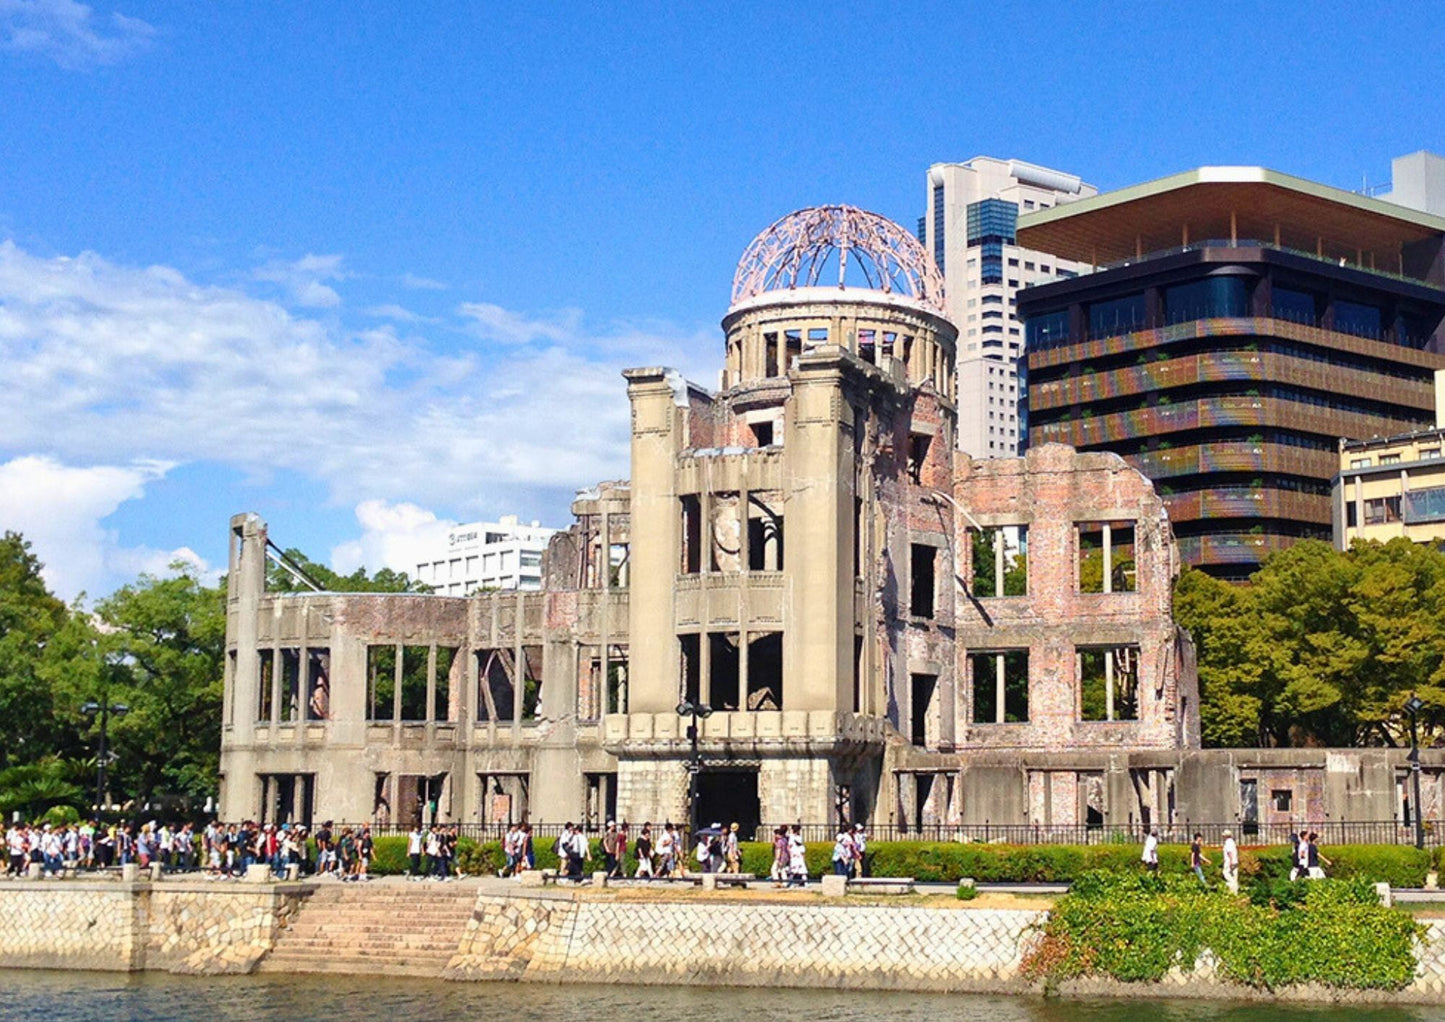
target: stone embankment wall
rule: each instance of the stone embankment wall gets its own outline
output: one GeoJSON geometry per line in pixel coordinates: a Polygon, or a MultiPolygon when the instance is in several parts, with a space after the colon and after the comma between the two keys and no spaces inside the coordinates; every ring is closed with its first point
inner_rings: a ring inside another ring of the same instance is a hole
{"type": "Polygon", "coordinates": [[[704,983],[720,985],[932,990],[1001,990],[1015,984],[1025,937],[1044,914],[1038,911],[866,906],[584,900],[482,896],[446,974],[447,978],[667,984],[704,983]]]}
{"type": "Polygon", "coordinates": [[[226,884],[169,880],[162,883],[81,880],[62,881],[14,882],[0,886],[0,967],[135,971],[153,969],[200,974],[249,973],[272,946],[278,930],[296,910],[301,884],[226,884]]]}
{"type": "MultiPolygon", "coordinates": [[[[431,974],[443,979],[599,983],[688,984],[939,991],[1023,991],[1033,987],[1019,976],[1019,964],[1044,911],[770,900],[626,900],[598,892],[517,892],[491,884],[479,888],[471,912],[456,915],[456,953],[441,953],[431,974]]],[[[288,928],[337,902],[305,903],[313,884],[225,884],[170,879],[157,883],[92,880],[0,883],[0,967],[125,971],[158,970],[197,974],[250,973],[285,940],[288,928]]],[[[1161,985],[1089,981],[1065,983],[1060,992],[1078,997],[1163,996],[1445,1003],[1445,920],[1428,922],[1416,980],[1403,991],[1345,992],[1313,987],[1259,994],[1219,980],[1206,960],[1190,973],[1175,971],[1161,985]]],[[[336,895],[349,912],[396,911],[371,901],[395,896],[396,885],[337,886],[336,895]]],[[[378,971],[376,956],[347,956],[339,945],[327,971],[378,971]]],[[[453,888],[464,906],[472,894],[453,888]]]]}

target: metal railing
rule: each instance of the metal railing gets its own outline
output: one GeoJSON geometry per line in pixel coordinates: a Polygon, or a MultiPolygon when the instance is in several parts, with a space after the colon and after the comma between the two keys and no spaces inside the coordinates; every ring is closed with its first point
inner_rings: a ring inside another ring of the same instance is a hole
{"type": "MultiPolygon", "coordinates": [[[[1077,845],[1142,844],[1149,828],[1137,822],[1120,825],[1064,824],[1005,824],[985,822],[980,824],[869,824],[864,830],[871,841],[1016,844],[1021,845],[1073,844],[1077,845]]],[[[1292,834],[1302,831],[1318,833],[1320,844],[1414,844],[1414,824],[1398,820],[1378,821],[1302,820],[1282,823],[1196,822],[1186,819],[1157,827],[1161,841],[1186,844],[1197,831],[1207,844],[1218,845],[1229,831],[1241,845],[1290,844],[1292,834]]],[[[509,824],[454,823],[460,836],[481,842],[500,841],[509,824]]],[[[839,823],[797,823],[806,843],[832,842],[839,830],[839,823]]],[[[332,831],[338,835],[344,827],[370,826],[373,836],[406,835],[410,824],[335,823],[332,831]]],[[[1428,847],[1445,846],[1445,820],[1424,821],[1425,842],[1428,847]]],[[[565,830],[565,823],[531,823],[533,842],[554,838],[565,830]]],[[[751,833],[743,832],[744,840],[769,842],[778,827],[793,828],[793,823],[759,824],[751,833]]],[[[604,825],[583,822],[584,832],[599,838],[604,825]]],[[[632,839],[641,831],[642,823],[627,821],[632,839]]],[[[652,822],[654,836],[661,831],[663,823],[652,822]]]]}

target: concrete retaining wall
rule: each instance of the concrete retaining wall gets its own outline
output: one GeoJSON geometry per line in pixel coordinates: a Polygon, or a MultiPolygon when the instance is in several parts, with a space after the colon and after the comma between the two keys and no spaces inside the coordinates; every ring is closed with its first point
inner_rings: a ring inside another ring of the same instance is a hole
{"type": "Polygon", "coordinates": [[[248,973],[271,948],[278,929],[295,910],[302,884],[220,884],[190,881],[166,881],[159,884],[99,880],[12,882],[0,886],[0,967],[133,971],[157,969],[183,973],[248,973]]]}
{"type": "Polygon", "coordinates": [[[1042,912],[895,907],[708,903],[642,903],[483,896],[447,972],[447,978],[669,984],[697,982],[720,985],[932,990],[1004,989],[1015,984],[1025,933],[1044,916],[1042,912]]]}

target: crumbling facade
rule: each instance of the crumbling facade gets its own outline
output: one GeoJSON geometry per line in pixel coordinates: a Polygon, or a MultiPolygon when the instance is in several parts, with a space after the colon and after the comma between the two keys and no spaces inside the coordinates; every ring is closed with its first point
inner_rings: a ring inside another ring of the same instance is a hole
{"type": "Polygon", "coordinates": [[[1198,704],[1189,644],[1170,619],[1170,588],[1178,563],[1168,519],[1149,482],[1117,457],[1046,444],[1020,459],[975,461],[955,451],[955,326],[944,317],[940,277],[919,244],[894,223],[845,206],[797,212],[762,233],[743,256],[724,323],[725,369],[714,394],[659,366],[625,372],[632,412],[631,479],[578,493],[573,524],[549,543],[542,592],[444,596],[266,592],[266,525],[248,514],[232,519],[222,810],[233,817],[550,822],[687,819],[689,737],[679,703],[705,704],[712,712],[699,721],[699,817],[754,825],[787,821],[923,824],[1124,822],[1168,813],[1178,750],[1198,746],[1198,704]]]}

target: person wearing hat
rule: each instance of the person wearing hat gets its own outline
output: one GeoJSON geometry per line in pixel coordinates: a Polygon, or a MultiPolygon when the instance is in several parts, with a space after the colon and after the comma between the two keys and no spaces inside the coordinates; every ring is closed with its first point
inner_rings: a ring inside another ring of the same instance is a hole
{"type": "Polygon", "coordinates": [[[724,842],[724,855],[727,873],[741,873],[741,866],[739,840],[738,833],[740,825],[736,822],[732,822],[724,842]]]}
{"type": "Polygon", "coordinates": [[[852,837],[854,877],[862,877],[867,876],[867,862],[865,857],[867,844],[866,832],[864,824],[860,822],[855,824],[852,837]]]}

